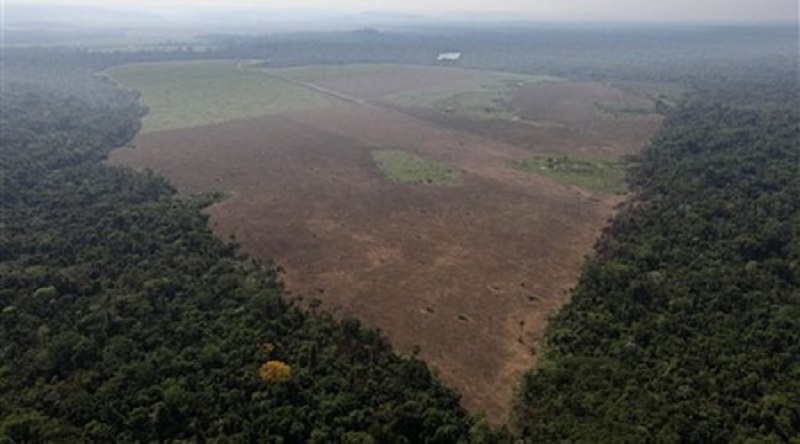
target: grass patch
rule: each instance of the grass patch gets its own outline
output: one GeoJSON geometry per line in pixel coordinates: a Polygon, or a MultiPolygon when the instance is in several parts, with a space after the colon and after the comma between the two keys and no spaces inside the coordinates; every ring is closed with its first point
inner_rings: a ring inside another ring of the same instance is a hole
{"type": "Polygon", "coordinates": [[[456,183],[458,179],[458,174],[456,170],[428,160],[411,153],[399,150],[376,150],[371,153],[374,161],[383,174],[394,183],[440,185],[451,185],[456,183]]]}
{"type": "Polygon", "coordinates": [[[564,156],[536,156],[525,160],[513,161],[512,164],[515,168],[535,174],[555,179],[560,182],[578,186],[585,189],[608,193],[622,194],[628,190],[625,181],[625,163],[619,160],[568,157],[564,156]]]}
{"type": "Polygon", "coordinates": [[[517,114],[517,109],[512,103],[509,91],[502,89],[481,89],[483,90],[466,91],[457,93],[433,103],[434,106],[440,110],[449,113],[479,119],[494,119],[509,120],[514,119],[517,114]]]}
{"type": "Polygon", "coordinates": [[[149,113],[143,120],[143,133],[205,125],[252,117],[282,113],[329,105],[333,101],[319,92],[247,69],[235,61],[194,61],[182,62],[137,63],[118,66],[105,71],[108,77],[123,87],[140,91],[142,103],[149,108],[149,113]]]}

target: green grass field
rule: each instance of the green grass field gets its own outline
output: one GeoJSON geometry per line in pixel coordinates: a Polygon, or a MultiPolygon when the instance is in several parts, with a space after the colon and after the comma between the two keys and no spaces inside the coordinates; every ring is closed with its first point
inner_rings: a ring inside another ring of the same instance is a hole
{"type": "Polygon", "coordinates": [[[568,157],[564,156],[537,156],[523,160],[512,162],[512,166],[521,170],[551,178],[563,183],[575,185],[585,189],[607,193],[621,194],[627,191],[625,180],[625,165],[622,161],[605,159],[568,157]]]}
{"type": "Polygon", "coordinates": [[[415,154],[399,150],[376,150],[371,153],[373,159],[378,167],[390,181],[397,183],[437,185],[452,185],[458,181],[458,173],[453,169],[425,159],[415,154]]]}
{"type": "Polygon", "coordinates": [[[235,61],[193,61],[184,62],[140,63],[117,66],[105,71],[107,76],[122,87],[141,91],[141,103],[149,108],[149,113],[143,120],[143,133],[198,126],[257,116],[276,114],[329,105],[333,101],[323,94],[288,82],[240,67],[235,61]]]}

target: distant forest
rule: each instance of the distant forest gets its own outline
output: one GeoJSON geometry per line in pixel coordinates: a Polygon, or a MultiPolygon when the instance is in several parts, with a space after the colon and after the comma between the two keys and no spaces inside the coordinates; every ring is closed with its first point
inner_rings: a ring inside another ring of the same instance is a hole
{"type": "Polygon", "coordinates": [[[521,28],[504,30],[444,28],[399,32],[362,31],[278,36],[207,36],[216,48],[212,53],[176,52],[95,53],[67,48],[7,48],[2,101],[0,171],[2,186],[0,246],[0,432],[3,442],[316,442],[371,443],[612,442],[800,442],[800,147],[797,30],[786,28],[693,28],[633,29],[521,28]],[[435,55],[442,50],[462,50],[461,67],[506,70],[635,85],[667,82],[686,89],[683,100],[660,102],[668,121],[659,135],[632,160],[627,179],[636,193],[606,230],[573,293],[571,302],[551,321],[538,365],[520,382],[513,423],[499,429],[465,412],[452,392],[417,357],[396,355],[381,335],[351,319],[340,320],[298,308],[284,298],[280,265],[258,262],[238,254],[236,245],[213,237],[202,209],[219,198],[214,195],[176,196],[173,186],[156,175],[102,164],[110,150],[131,141],[145,112],[134,93],[122,91],[95,73],[122,62],[203,58],[247,58],[278,66],[318,63],[436,63],[435,55]]]}

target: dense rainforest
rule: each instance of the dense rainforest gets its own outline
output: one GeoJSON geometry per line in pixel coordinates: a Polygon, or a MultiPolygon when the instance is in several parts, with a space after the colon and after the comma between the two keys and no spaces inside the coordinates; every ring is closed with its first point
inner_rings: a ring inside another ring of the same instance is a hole
{"type": "Polygon", "coordinates": [[[538,368],[527,374],[520,389],[517,422],[533,442],[800,442],[800,118],[796,76],[772,78],[769,87],[743,79],[737,85],[704,83],[685,103],[670,112],[663,131],[636,159],[628,178],[638,194],[618,216],[598,244],[598,255],[587,263],[571,301],[550,323],[545,344],[546,354],[538,368]]]}
{"type": "Polygon", "coordinates": [[[786,29],[727,29],[669,33],[665,31],[484,30],[445,29],[406,36],[372,31],[280,37],[208,37],[218,45],[213,54],[147,52],[100,54],[64,49],[8,49],[2,98],[0,170],[0,442],[515,442],[800,442],[800,153],[796,39],[786,39],[786,29]],[[442,386],[419,359],[394,354],[378,332],[297,308],[282,297],[281,268],[240,256],[235,245],[213,238],[202,210],[218,195],[179,196],[162,177],[102,164],[108,151],[131,140],[143,114],[135,93],[121,92],[93,73],[113,64],[131,61],[202,58],[262,58],[276,65],[381,61],[430,63],[437,50],[470,47],[478,57],[465,53],[464,66],[561,75],[579,79],[621,81],[629,87],[667,81],[686,90],[683,100],[661,103],[668,120],[661,134],[631,162],[630,181],[636,194],[604,233],[568,304],[550,325],[538,367],[526,375],[519,390],[512,436],[465,414],[453,392],[442,386]]]}
{"type": "Polygon", "coordinates": [[[143,110],[135,102],[136,95],[107,89],[89,102],[74,95],[59,95],[54,83],[46,87],[12,85],[3,92],[1,177],[2,183],[2,234],[0,242],[0,431],[3,442],[163,442],[181,440],[225,442],[443,442],[492,441],[489,428],[464,414],[456,394],[441,385],[424,364],[413,356],[397,356],[377,332],[362,328],[356,320],[336,320],[302,311],[283,299],[280,268],[237,256],[235,245],[215,239],[201,210],[216,196],[179,197],[162,177],[101,164],[110,149],[127,143],[136,132],[143,110]]]}

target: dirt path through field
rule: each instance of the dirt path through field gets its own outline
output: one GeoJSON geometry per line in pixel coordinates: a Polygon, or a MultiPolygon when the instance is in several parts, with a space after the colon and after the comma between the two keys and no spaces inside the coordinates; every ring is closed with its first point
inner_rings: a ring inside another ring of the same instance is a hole
{"type": "Polygon", "coordinates": [[[362,99],[347,95],[324,87],[313,83],[301,81],[284,76],[268,70],[260,70],[259,72],[265,75],[272,77],[300,86],[308,88],[344,101],[358,105],[364,105],[365,101],[362,99]]]}

